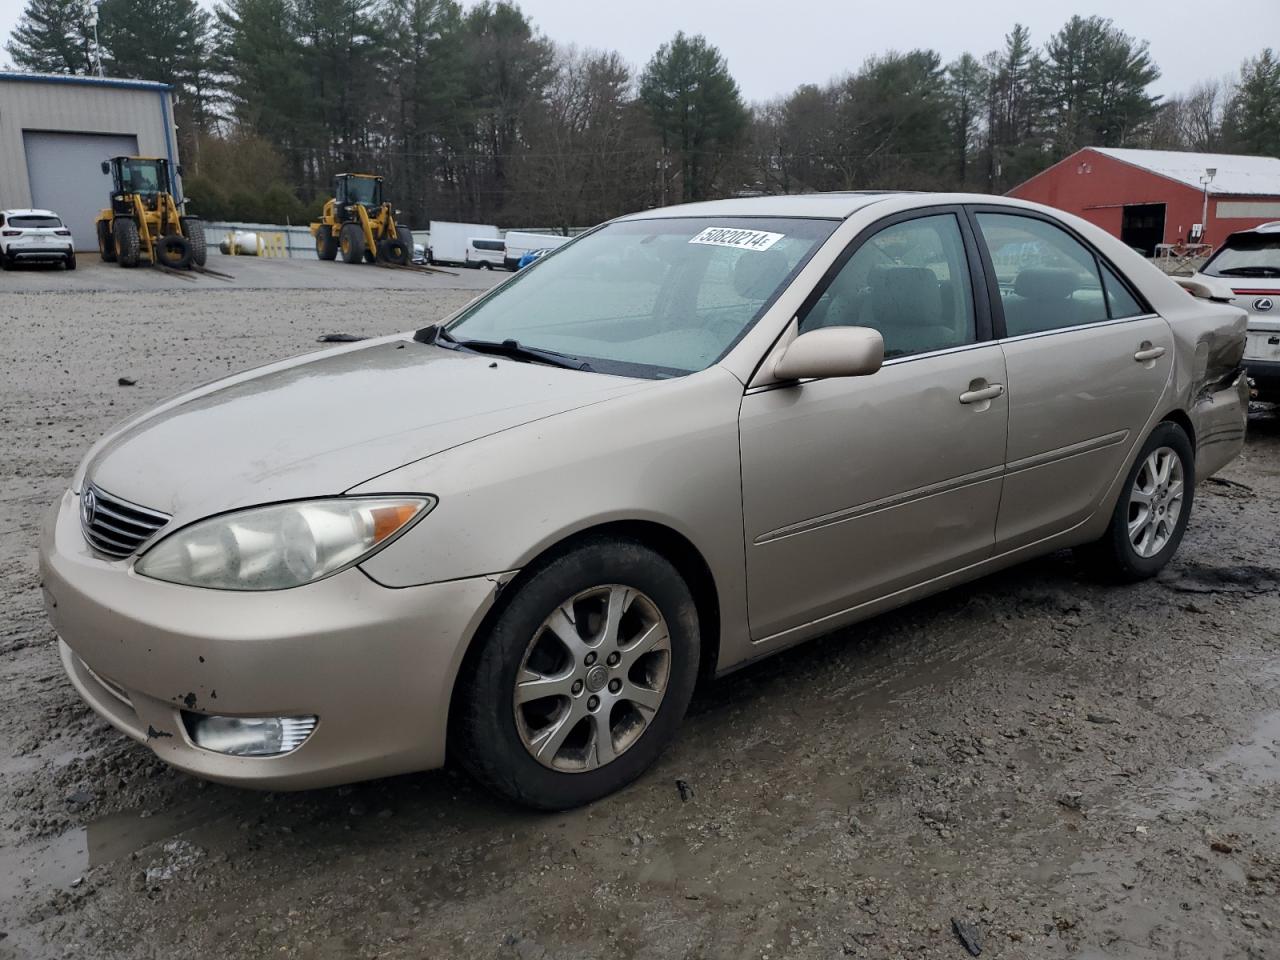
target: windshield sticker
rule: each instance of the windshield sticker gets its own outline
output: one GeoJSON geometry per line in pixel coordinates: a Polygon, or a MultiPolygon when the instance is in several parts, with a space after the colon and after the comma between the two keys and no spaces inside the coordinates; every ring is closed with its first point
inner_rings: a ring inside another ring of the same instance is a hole
{"type": "Polygon", "coordinates": [[[702,244],[722,246],[759,251],[767,250],[783,238],[784,234],[753,230],[724,227],[708,227],[687,242],[694,244],[702,244]]]}

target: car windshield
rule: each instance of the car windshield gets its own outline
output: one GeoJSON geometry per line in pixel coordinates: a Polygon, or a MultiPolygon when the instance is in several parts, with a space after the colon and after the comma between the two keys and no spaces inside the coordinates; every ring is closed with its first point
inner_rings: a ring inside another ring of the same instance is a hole
{"type": "Polygon", "coordinates": [[[1210,276],[1265,277],[1280,278],[1280,233],[1265,234],[1251,233],[1230,236],[1224,245],[1206,264],[1202,272],[1210,276]]]}
{"type": "Polygon", "coordinates": [[[12,216],[8,218],[7,225],[16,228],[59,228],[63,225],[58,217],[30,215],[28,216],[12,216]]]}
{"type": "Polygon", "coordinates": [[[448,334],[456,340],[515,341],[522,347],[551,351],[584,361],[593,371],[654,378],[683,375],[701,370],[716,362],[747,331],[839,222],[809,219],[722,217],[637,220],[611,223],[551,252],[495,290],[448,325],[448,334]]]}

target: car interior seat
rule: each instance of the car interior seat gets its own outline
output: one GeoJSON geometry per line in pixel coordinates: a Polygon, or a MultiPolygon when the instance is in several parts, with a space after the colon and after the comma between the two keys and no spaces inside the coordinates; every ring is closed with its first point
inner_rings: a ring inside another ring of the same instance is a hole
{"type": "Polygon", "coordinates": [[[884,338],[886,357],[925,352],[960,345],[964,340],[944,310],[944,291],[935,273],[927,267],[903,266],[879,267],[870,273],[870,294],[868,314],[862,322],[879,330],[884,338]]]}
{"type": "Polygon", "coordinates": [[[1016,276],[1012,295],[1002,298],[1004,308],[1007,336],[1012,336],[1075,325],[1079,320],[1077,306],[1072,296],[1079,285],[1076,271],[1064,268],[1047,268],[1035,267],[1021,270],[1016,276]]]}

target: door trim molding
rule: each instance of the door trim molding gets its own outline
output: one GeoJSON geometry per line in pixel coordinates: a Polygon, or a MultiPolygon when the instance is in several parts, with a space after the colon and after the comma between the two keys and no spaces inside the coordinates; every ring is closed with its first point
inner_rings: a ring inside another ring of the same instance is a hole
{"type": "Polygon", "coordinates": [[[1003,466],[995,466],[854,506],[846,509],[796,522],[763,534],[755,538],[752,543],[757,546],[820,529],[865,516],[1001,477],[1004,472],[1003,466]]]}
{"type": "Polygon", "coordinates": [[[1122,430],[1009,462],[1003,471],[1006,476],[1027,470],[1044,466],[1049,464],[1123,443],[1129,435],[1129,431],[1122,430]]]}

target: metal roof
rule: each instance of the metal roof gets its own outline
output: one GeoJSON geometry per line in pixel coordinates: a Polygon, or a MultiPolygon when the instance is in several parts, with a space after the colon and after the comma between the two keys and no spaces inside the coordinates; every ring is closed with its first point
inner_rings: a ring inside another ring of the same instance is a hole
{"type": "Polygon", "coordinates": [[[1210,195],[1280,196],[1280,158],[1273,157],[1099,147],[1089,147],[1092,151],[1140,168],[1199,190],[1203,189],[1201,178],[1207,169],[1213,168],[1217,171],[1209,187],[1210,195]]]}
{"type": "Polygon", "coordinates": [[[9,81],[60,84],[83,85],[121,89],[148,90],[160,92],[172,90],[172,85],[155,81],[98,77],[81,75],[47,74],[0,70],[0,82],[9,81]]]}

